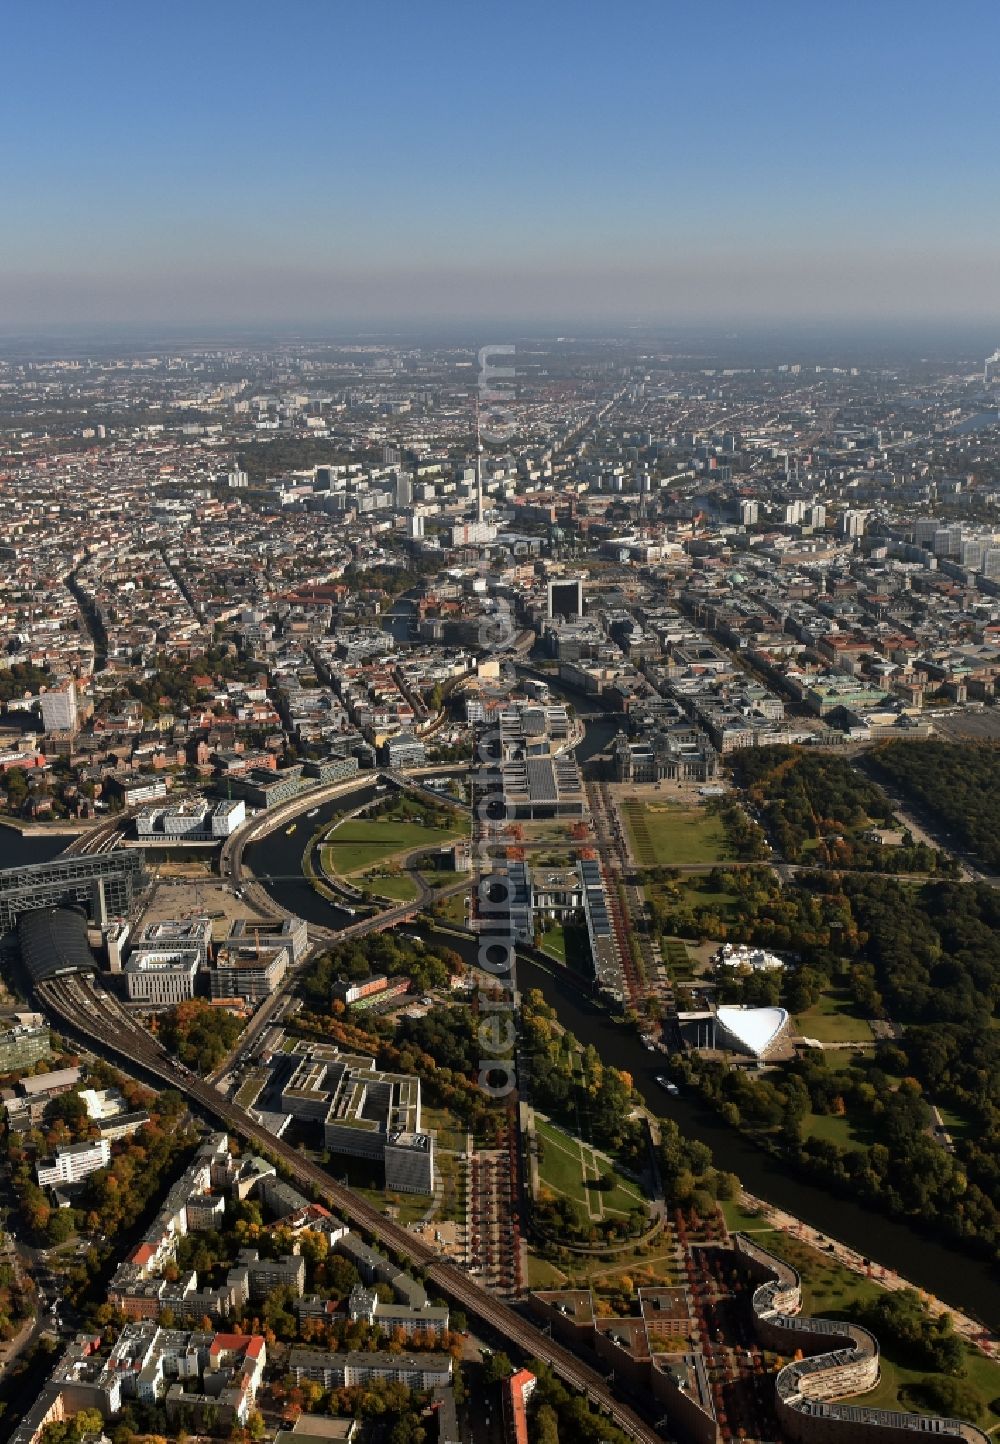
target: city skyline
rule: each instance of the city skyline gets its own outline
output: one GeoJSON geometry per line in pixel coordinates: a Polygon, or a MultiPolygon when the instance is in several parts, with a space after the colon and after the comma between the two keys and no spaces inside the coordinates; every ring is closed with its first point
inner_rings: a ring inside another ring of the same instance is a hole
{"type": "Polygon", "coordinates": [[[329,322],[342,325],[531,321],[537,325],[968,322],[1000,318],[990,119],[993,11],[971,2],[956,16],[929,5],[820,8],[718,5],[709,13],[637,2],[615,16],[595,5],[508,6],[500,13],[389,4],[374,14],[304,2],[279,16],[260,5],[215,4],[207,15],[183,3],[161,14],[55,7],[9,16],[4,160],[7,221],[0,244],[0,311],[5,329],[51,325],[329,322]]]}

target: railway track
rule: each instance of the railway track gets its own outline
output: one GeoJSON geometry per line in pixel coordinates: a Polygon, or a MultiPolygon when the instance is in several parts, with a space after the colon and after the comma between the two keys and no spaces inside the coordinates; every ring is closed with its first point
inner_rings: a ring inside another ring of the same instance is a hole
{"type": "Polygon", "coordinates": [[[112,850],[118,841],[133,814],[133,810],[128,812],[117,814],[112,818],[102,822],[87,832],[76,835],[64,850],[62,856],[85,855],[94,855],[112,850]]]}
{"type": "Polygon", "coordinates": [[[381,1213],[291,1146],[267,1131],[252,1116],[173,1059],[160,1044],[126,1013],[114,997],[97,989],[84,974],[42,980],[35,988],[36,999],[69,1031],[181,1093],[214,1121],[281,1164],[289,1175],[375,1241],[423,1270],[429,1283],[523,1354],[546,1362],[563,1382],[582,1393],[636,1444],[663,1444],[663,1436],[613,1394],[604,1377],[465,1274],[457,1265],[441,1259],[435,1250],[381,1213]]]}

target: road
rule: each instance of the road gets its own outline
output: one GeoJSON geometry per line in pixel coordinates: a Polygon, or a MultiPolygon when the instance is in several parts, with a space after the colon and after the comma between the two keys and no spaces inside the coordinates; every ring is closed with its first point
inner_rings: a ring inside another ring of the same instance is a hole
{"type": "Polygon", "coordinates": [[[864,776],[878,785],[889,799],[896,817],[902,826],[910,831],[914,840],[953,858],[959,867],[961,880],[967,882],[984,881],[994,886],[1000,886],[1000,877],[989,877],[977,867],[974,859],[956,849],[950,836],[940,830],[934,831],[932,820],[916,816],[912,806],[892,784],[864,758],[858,758],[854,764],[864,776]]]}

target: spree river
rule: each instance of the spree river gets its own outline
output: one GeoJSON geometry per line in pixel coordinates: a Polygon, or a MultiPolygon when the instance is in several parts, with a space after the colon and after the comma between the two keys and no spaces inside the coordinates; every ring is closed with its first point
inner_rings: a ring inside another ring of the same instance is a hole
{"type": "Polygon", "coordinates": [[[557,1012],[561,1022],[583,1042],[593,1044],[604,1062],[629,1072],[638,1090],[656,1113],[673,1119],[685,1134],[710,1146],[717,1167],[735,1172],[750,1191],[889,1268],[953,1306],[980,1319],[995,1331],[1000,1325],[1000,1280],[983,1265],[905,1223],[871,1212],[856,1203],[834,1196],[822,1185],[789,1173],[782,1163],[724,1124],[719,1116],[689,1096],[669,1097],[654,1081],[661,1068],[629,1028],[612,1020],[573,984],[524,959],[518,959],[518,989],[538,988],[557,1012]]]}
{"type": "Polygon", "coordinates": [[[49,861],[61,853],[73,838],[69,834],[59,835],[24,836],[14,827],[0,825],[0,869],[4,869],[49,861]]]}
{"type": "Polygon", "coordinates": [[[282,826],[245,849],[244,860],[257,879],[271,892],[284,908],[318,925],[337,928],[349,925],[354,915],[346,909],[327,902],[319,896],[302,872],[303,854],[314,829],[375,799],[378,794],[374,784],[350,792],[347,798],[338,798],[322,806],[312,816],[300,815],[294,825],[282,826]]]}
{"type": "MultiPolygon", "coordinates": [[[[557,1012],[561,1022],[583,1042],[594,1045],[604,1062],[630,1073],[638,1090],[656,1114],[672,1118],[685,1134],[708,1145],[718,1167],[737,1173],[747,1189],[823,1232],[844,1242],[875,1262],[896,1271],[922,1289],[976,1317],[992,1329],[1000,1329],[1000,1279],[985,1266],[906,1223],[871,1212],[856,1203],[836,1197],[823,1185],[789,1173],[781,1163],[733,1130],[694,1098],[669,1096],[654,1081],[663,1063],[645,1049],[637,1035],[597,1006],[573,982],[522,958],[518,963],[518,987],[522,992],[537,987],[557,1012]]],[[[352,921],[350,914],[325,902],[300,875],[301,855],[315,823],[345,808],[342,802],[324,807],[316,817],[302,821],[291,835],[281,827],[248,849],[246,861],[282,906],[317,924],[337,927],[352,921]]],[[[616,729],[614,722],[599,722],[588,729],[587,751],[600,750],[616,729]]],[[[475,960],[475,942],[449,933],[437,935],[442,945],[455,949],[471,962],[475,960]]]]}

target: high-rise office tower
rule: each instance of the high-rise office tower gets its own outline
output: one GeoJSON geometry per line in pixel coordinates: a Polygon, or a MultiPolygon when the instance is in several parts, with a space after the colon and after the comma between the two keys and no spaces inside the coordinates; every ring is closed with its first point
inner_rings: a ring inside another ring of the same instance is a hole
{"type": "Polygon", "coordinates": [[[44,730],[48,732],[76,732],[78,725],[78,712],[75,683],[72,679],[68,679],[65,683],[42,693],[39,699],[44,730]]]}
{"type": "Polygon", "coordinates": [[[866,513],[861,511],[849,510],[842,513],[839,519],[839,532],[842,537],[853,539],[863,536],[866,523],[866,513]]]}
{"type": "Polygon", "coordinates": [[[561,579],[549,581],[547,591],[547,617],[579,618],[583,617],[583,582],[579,579],[561,579]]]}
{"type": "Polygon", "coordinates": [[[402,510],[412,505],[413,497],[413,478],[411,473],[400,470],[395,473],[395,505],[397,510],[402,510]]]}

